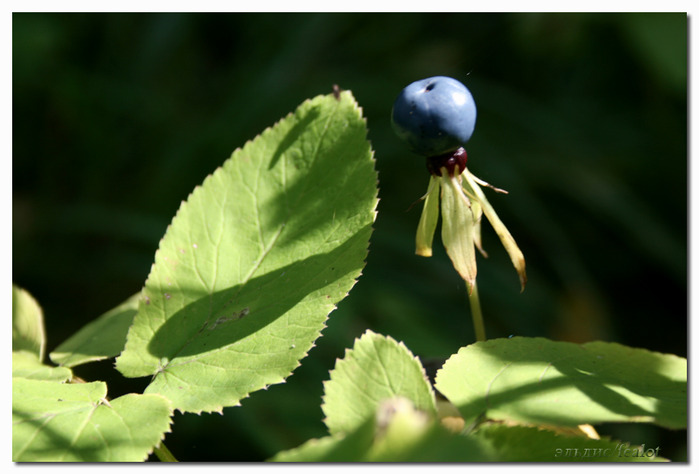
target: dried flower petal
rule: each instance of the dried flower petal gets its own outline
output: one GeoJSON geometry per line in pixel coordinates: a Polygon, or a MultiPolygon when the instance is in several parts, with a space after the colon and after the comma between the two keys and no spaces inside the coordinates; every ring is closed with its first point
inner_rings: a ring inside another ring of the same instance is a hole
{"type": "Polygon", "coordinates": [[[455,176],[450,177],[444,172],[441,178],[442,189],[441,198],[442,220],[442,238],[443,244],[455,268],[467,284],[469,294],[472,293],[477,271],[475,255],[474,237],[476,220],[472,212],[471,204],[462,189],[459,177],[455,176]]]}
{"type": "Polygon", "coordinates": [[[466,193],[474,195],[480,203],[483,212],[495,231],[509,255],[512,262],[519,275],[521,286],[521,290],[523,291],[527,281],[524,257],[511,234],[499,218],[480,187],[475,180],[479,179],[472,175],[467,168],[461,176],[463,177],[462,184],[466,193]]]}
{"type": "Polygon", "coordinates": [[[435,176],[431,176],[427,192],[423,199],[425,199],[416,237],[416,254],[421,256],[428,257],[432,256],[432,243],[437,224],[439,213],[439,204],[440,178],[435,176]]]}

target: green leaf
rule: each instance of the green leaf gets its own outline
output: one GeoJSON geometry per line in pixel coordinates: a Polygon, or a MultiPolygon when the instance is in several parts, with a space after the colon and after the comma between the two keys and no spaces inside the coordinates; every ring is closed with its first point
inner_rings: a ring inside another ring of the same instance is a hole
{"type": "Polygon", "coordinates": [[[319,439],[313,439],[296,448],[278,453],[270,460],[276,462],[514,462],[651,462],[668,461],[660,455],[661,448],[657,446],[635,446],[607,439],[592,439],[585,436],[570,436],[537,427],[521,426],[509,426],[499,423],[485,423],[468,436],[450,433],[433,420],[428,421],[424,413],[415,410],[406,398],[385,402],[378,410],[376,416],[370,418],[353,432],[346,434],[341,433],[319,439]]]}
{"type": "Polygon", "coordinates": [[[486,423],[470,436],[484,441],[492,446],[499,462],[657,462],[668,461],[660,455],[661,450],[659,446],[631,446],[627,443],[605,439],[593,439],[582,436],[567,436],[548,430],[535,427],[521,426],[507,426],[496,423],[486,423]]]}
{"type": "Polygon", "coordinates": [[[418,410],[406,399],[394,399],[381,404],[377,412],[376,433],[375,443],[368,452],[366,460],[372,462],[480,462],[492,460],[488,444],[474,438],[457,435],[446,430],[435,419],[418,410]]]}
{"type": "Polygon", "coordinates": [[[412,403],[404,398],[385,400],[379,406],[375,415],[370,417],[348,434],[340,433],[323,438],[311,440],[294,449],[279,453],[270,460],[278,462],[480,462],[494,460],[489,442],[481,439],[462,436],[448,432],[433,418],[426,413],[415,409],[412,403]]]}
{"type": "Polygon", "coordinates": [[[163,397],[155,395],[128,394],[109,402],[105,400],[107,388],[104,382],[69,384],[14,378],[13,383],[13,427],[12,456],[14,462],[129,462],[144,461],[169,430],[172,411],[169,401],[163,397]]]}
{"type": "Polygon", "coordinates": [[[45,333],[43,321],[43,312],[34,298],[25,290],[13,285],[12,289],[13,295],[12,320],[13,324],[12,341],[12,371],[13,377],[21,377],[42,380],[65,381],[71,379],[72,373],[69,369],[52,367],[42,363],[45,345],[45,333]]]}
{"type": "Polygon", "coordinates": [[[35,354],[39,361],[43,360],[45,344],[45,333],[43,321],[43,313],[41,308],[33,297],[25,290],[13,284],[12,287],[12,351],[26,351],[30,353],[35,354]]]}
{"type": "Polygon", "coordinates": [[[35,354],[24,351],[17,351],[12,353],[12,373],[13,377],[20,377],[39,380],[45,380],[49,381],[62,382],[70,380],[72,376],[72,371],[64,367],[53,367],[41,363],[35,354]]]}
{"type": "Polygon", "coordinates": [[[317,439],[312,439],[295,448],[278,453],[268,461],[276,462],[358,462],[363,461],[373,442],[375,427],[375,418],[369,417],[353,431],[347,434],[341,433],[317,439]]]}
{"type": "Polygon", "coordinates": [[[326,417],[325,423],[331,434],[353,431],[375,413],[381,402],[396,397],[404,397],[414,403],[417,409],[432,415],[436,415],[436,406],[434,394],[420,362],[404,345],[389,337],[377,334],[367,329],[365,334],[355,342],[353,349],[347,350],[343,359],[337,361],[334,369],[330,374],[330,380],[325,383],[322,409],[326,417]]]}
{"type": "Polygon", "coordinates": [[[160,393],[172,400],[179,411],[219,411],[224,406],[233,406],[253,391],[284,381],[312,348],[333,308],[349,293],[364,265],[377,202],[377,177],[364,119],[350,92],[344,90],[338,99],[329,94],[305,102],[294,112],[237,151],[183,202],[160,244],[123,352],[117,360],[117,368],[128,377],[155,376],[145,393],[160,393]]]}
{"type": "Polygon", "coordinates": [[[484,413],[489,419],[568,426],[606,422],[648,422],[670,428],[685,428],[687,423],[686,398],[687,361],[680,357],[631,348],[614,343],[594,342],[581,345],[538,338],[516,337],[479,342],[463,348],[449,359],[437,374],[435,387],[460,410],[467,423],[484,413]]]}
{"type": "Polygon", "coordinates": [[[55,349],[49,356],[54,363],[67,367],[74,367],[81,364],[117,356],[124,348],[127,333],[137,311],[140,293],[131,297],[121,304],[89,323],[55,349]]]}

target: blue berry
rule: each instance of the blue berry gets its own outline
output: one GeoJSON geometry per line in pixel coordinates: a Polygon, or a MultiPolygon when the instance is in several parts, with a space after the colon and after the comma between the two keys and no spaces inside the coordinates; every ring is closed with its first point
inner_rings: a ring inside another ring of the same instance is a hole
{"type": "Polygon", "coordinates": [[[470,91],[460,82],[452,78],[443,76],[436,76],[414,82],[406,87],[399,95],[394,103],[392,113],[392,125],[395,132],[399,137],[407,142],[414,152],[429,157],[452,152],[465,144],[470,138],[474,130],[476,118],[476,106],[470,91]]]}

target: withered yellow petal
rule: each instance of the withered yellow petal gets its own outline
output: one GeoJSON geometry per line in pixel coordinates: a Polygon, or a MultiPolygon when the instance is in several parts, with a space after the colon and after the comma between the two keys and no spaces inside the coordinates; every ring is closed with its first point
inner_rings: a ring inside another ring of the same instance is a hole
{"type": "Polygon", "coordinates": [[[487,258],[488,256],[482,247],[481,230],[482,207],[478,200],[471,199],[471,211],[474,217],[474,242],[476,247],[483,256],[487,258]]]}
{"type": "Polygon", "coordinates": [[[420,256],[428,257],[432,256],[432,243],[437,224],[439,213],[439,195],[440,181],[439,177],[431,176],[426,195],[424,197],[424,202],[423,209],[419,223],[416,238],[416,254],[420,256]]]}
{"type": "Polygon", "coordinates": [[[512,262],[519,276],[522,291],[523,291],[527,281],[524,256],[510,233],[500,219],[492,206],[468,169],[466,169],[461,176],[465,179],[461,180],[466,192],[473,194],[479,200],[484,214],[493,227],[495,231],[509,255],[512,262]]]}
{"type": "Polygon", "coordinates": [[[477,272],[474,242],[474,231],[475,221],[470,202],[462,190],[458,177],[449,177],[447,173],[443,171],[441,179],[442,238],[443,244],[455,268],[467,284],[469,295],[472,291],[477,272]]]}

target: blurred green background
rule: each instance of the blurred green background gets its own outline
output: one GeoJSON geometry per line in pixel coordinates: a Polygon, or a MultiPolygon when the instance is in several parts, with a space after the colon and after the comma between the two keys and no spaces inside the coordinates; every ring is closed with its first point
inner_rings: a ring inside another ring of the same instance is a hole
{"type": "MultiPolygon", "coordinates": [[[[322,337],[288,382],[257,393],[222,414],[178,415],[165,443],[181,461],[257,461],[326,433],[320,408],[323,382],[336,361],[367,328],[404,342],[417,356],[443,359],[474,340],[465,290],[437,238],[432,259],[414,256],[414,236],[421,208],[412,204],[427,190],[428,177],[423,159],[409,152],[390,130],[391,104],[404,85],[435,74],[453,76],[468,85],[479,107],[476,131],[467,146],[470,170],[479,177],[509,191],[510,195],[487,194],[526,256],[529,284],[520,295],[517,276],[490,226],[484,226],[484,244],[491,257],[479,260],[479,287],[489,337],[538,336],[577,342],[604,340],[687,356],[687,15],[672,14],[13,14],[13,281],[31,292],[44,308],[50,351],[84,324],[141,289],[159,241],[182,199],[237,148],[291,111],[306,98],[329,93],[334,83],[352,91],[365,113],[380,179],[379,211],[364,274],[350,294],[331,315],[322,337]]],[[[686,434],[637,424],[601,426],[598,431],[637,444],[661,448],[661,455],[686,460],[686,434]]],[[[144,389],[147,379],[123,380],[108,361],[77,368],[78,376],[109,381],[111,396],[144,389]]]]}

